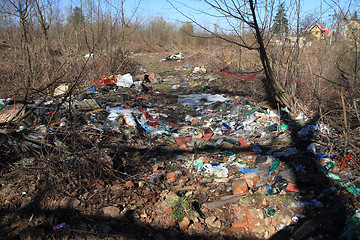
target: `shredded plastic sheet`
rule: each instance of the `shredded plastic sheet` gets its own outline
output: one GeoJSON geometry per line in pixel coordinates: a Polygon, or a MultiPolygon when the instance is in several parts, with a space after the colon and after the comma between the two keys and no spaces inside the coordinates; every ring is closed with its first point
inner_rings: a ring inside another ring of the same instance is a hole
{"type": "Polygon", "coordinates": [[[138,110],[126,109],[125,109],[121,107],[109,108],[109,106],[106,110],[110,113],[108,117],[107,118],[111,121],[115,121],[119,119],[121,117],[123,117],[127,125],[131,127],[135,127],[136,125],[136,119],[141,119],[138,121],[143,122],[147,121],[143,113],[138,110]]]}
{"type": "Polygon", "coordinates": [[[141,122],[137,119],[136,120],[141,127],[146,131],[152,135],[159,136],[164,135],[162,134],[171,135],[167,130],[160,129],[158,130],[154,130],[149,126],[145,123],[141,122]]]}
{"type": "Polygon", "coordinates": [[[131,74],[127,73],[129,74],[121,75],[118,76],[116,85],[120,87],[124,87],[128,88],[132,86],[133,85],[134,85],[133,79],[131,75],[131,74]]]}
{"type": "Polygon", "coordinates": [[[224,178],[228,177],[228,170],[225,166],[224,164],[214,165],[207,163],[208,164],[204,164],[203,168],[206,173],[213,174],[217,177],[219,178],[226,177],[224,178]]]}
{"type": "Polygon", "coordinates": [[[255,168],[239,168],[239,171],[243,173],[258,173],[259,171],[259,169],[255,168]]]}
{"type": "Polygon", "coordinates": [[[202,104],[207,105],[209,105],[216,102],[224,102],[230,100],[230,98],[226,97],[222,96],[224,95],[217,94],[213,95],[214,94],[192,94],[188,95],[179,95],[178,98],[178,104],[184,104],[189,103],[198,105],[202,104]]]}
{"type": "Polygon", "coordinates": [[[317,128],[316,126],[312,125],[307,125],[299,131],[298,134],[299,137],[305,137],[311,135],[309,134],[314,134],[317,128]]]}
{"type": "Polygon", "coordinates": [[[192,164],[193,166],[193,167],[199,170],[203,170],[204,164],[203,160],[200,158],[198,158],[195,162],[194,160],[192,164]]]}

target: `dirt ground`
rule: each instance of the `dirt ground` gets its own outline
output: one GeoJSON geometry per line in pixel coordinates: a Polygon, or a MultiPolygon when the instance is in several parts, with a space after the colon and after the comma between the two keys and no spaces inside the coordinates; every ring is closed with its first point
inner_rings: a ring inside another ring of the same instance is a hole
{"type": "Polygon", "coordinates": [[[345,221],[359,208],[358,197],[359,169],[349,158],[341,171],[343,137],[328,126],[318,121],[308,121],[270,108],[263,102],[264,96],[255,96],[256,87],[262,76],[261,72],[249,77],[252,73],[230,73],[226,76],[218,72],[223,67],[201,61],[201,56],[188,54],[184,59],[159,62],[163,54],[149,53],[133,56],[147,72],[150,82],[143,79],[144,74],[138,75],[142,83],[131,87],[119,87],[115,85],[96,86],[70,98],[70,110],[59,106],[63,96],[54,97],[53,102],[44,103],[39,106],[29,104],[26,109],[33,111],[10,131],[3,122],[1,136],[0,239],[338,239],[344,228],[345,221]],[[84,99],[96,99],[92,106],[80,104],[84,99]],[[206,67],[206,72],[193,73],[194,67],[206,67]],[[75,107],[75,98],[79,103],[79,107],[75,107]]]}

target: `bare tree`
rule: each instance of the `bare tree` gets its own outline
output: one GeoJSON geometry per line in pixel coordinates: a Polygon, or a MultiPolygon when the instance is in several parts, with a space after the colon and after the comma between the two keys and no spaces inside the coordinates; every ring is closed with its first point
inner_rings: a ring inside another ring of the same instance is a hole
{"type": "Polygon", "coordinates": [[[32,10],[33,6],[33,0],[8,0],[8,4],[5,4],[6,10],[5,10],[7,14],[16,16],[18,19],[22,34],[23,45],[22,45],[26,60],[27,65],[28,79],[28,83],[30,87],[31,81],[30,76],[31,76],[33,72],[31,55],[30,50],[30,40],[31,42],[29,28],[30,27],[29,22],[30,14],[32,10]]]}
{"type": "MultiPolygon", "coordinates": [[[[289,95],[279,81],[275,76],[270,59],[269,59],[266,47],[267,44],[264,39],[266,23],[265,19],[262,19],[258,16],[261,16],[260,10],[264,7],[272,6],[274,3],[263,2],[251,0],[235,0],[231,1],[221,0],[206,0],[204,1],[218,13],[211,16],[219,17],[225,19],[232,32],[236,34],[236,39],[226,33],[230,31],[223,28],[216,33],[205,27],[193,18],[183,14],[179,9],[178,11],[193,22],[196,25],[219,38],[244,48],[257,51],[259,55],[263,68],[266,77],[263,80],[264,85],[270,102],[275,106],[278,103],[289,108],[291,111],[295,99],[289,95]],[[245,38],[244,31],[240,28],[241,24],[253,34],[255,40],[252,41],[245,38]]],[[[174,8],[178,9],[170,2],[169,2],[174,8]]],[[[270,13],[266,12],[266,16],[270,13]]]]}

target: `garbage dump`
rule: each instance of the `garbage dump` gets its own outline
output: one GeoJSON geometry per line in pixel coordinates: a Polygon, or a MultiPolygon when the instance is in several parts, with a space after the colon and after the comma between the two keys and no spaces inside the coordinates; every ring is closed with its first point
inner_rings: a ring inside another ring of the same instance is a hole
{"type": "MultiPolygon", "coordinates": [[[[167,92],[156,86],[154,81],[148,81],[147,92],[137,84],[129,73],[110,77],[104,77],[99,81],[94,81],[84,93],[85,97],[73,96],[64,101],[40,102],[24,105],[9,101],[0,109],[0,121],[3,125],[15,120],[19,120],[18,137],[10,139],[6,144],[6,149],[16,148],[23,156],[15,165],[3,163],[1,171],[2,178],[1,199],[4,209],[25,206],[38,194],[37,181],[43,177],[41,173],[33,176],[24,176],[28,184],[19,188],[10,181],[14,176],[51,163],[60,166],[65,176],[69,176],[68,183],[60,182],[46,195],[44,204],[50,209],[69,209],[88,216],[85,224],[68,223],[71,219],[54,214],[50,216],[29,212],[28,220],[36,226],[43,222],[53,226],[53,230],[43,229],[45,236],[61,236],[55,234],[85,231],[95,231],[95,213],[104,217],[103,227],[113,234],[120,231],[130,237],[139,237],[148,232],[146,228],[137,228],[131,225],[135,222],[158,229],[173,228],[191,235],[202,234],[209,236],[220,234],[226,237],[252,236],[261,239],[269,239],[282,232],[290,239],[331,239],[341,231],[330,227],[337,224],[337,219],[327,219],[328,213],[344,209],[336,207],[343,193],[358,198],[360,194],[359,172],[348,167],[357,164],[354,154],[345,158],[340,167],[339,154],[323,139],[340,137],[328,126],[322,122],[297,126],[293,120],[278,118],[282,113],[272,109],[259,107],[257,103],[243,97],[207,92],[196,93],[182,90],[183,83],[174,76],[169,76],[156,83],[174,86],[167,92]],[[293,143],[291,134],[292,130],[300,138],[313,138],[311,145],[299,147],[293,143]],[[57,152],[62,157],[55,160],[40,158],[40,152],[57,152]],[[116,227],[111,221],[125,216],[132,218],[121,223],[123,228],[116,227]],[[83,168],[86,174],[76,174],[79,168],[83,168]],[[24,117],[28,110],[32,112],[24,117]]],[[[340,239],[355,239],[349,229],[358,228],[358,222],[352,224],[349,219],[340,239]]],[[[6,227],[2,232],[10,234],[18,229],[3,218],[1,224],[6,227]]],[[[162,239],[170,236],[160,232],[155,236],[150,234],[148,239],[162,239]]],[[[70,88],[61,85],[55,96],[66,93],[70,88]]],[[[165,59],[172,60],[183,59],[180,52],[165,59]]]]}
{"type": "Polygon", "coordinates": [[[180,60],[184,59],[184,57],[182,53],[180,52],[169,56],[165,58],[160,60],[160,62],[164,61],[175,60],[180,60]]]}

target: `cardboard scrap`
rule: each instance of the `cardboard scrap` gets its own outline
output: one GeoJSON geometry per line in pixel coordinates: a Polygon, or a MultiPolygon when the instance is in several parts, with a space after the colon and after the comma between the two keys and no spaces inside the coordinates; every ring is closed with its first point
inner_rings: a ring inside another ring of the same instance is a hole
{"type": "MultiPolygon", "coordinates": [[[[94,99],[84,99],[83,101],[75,100],[73,101],[71,105],[72,109],[77,110],[90,110],[97,109],[101,108],[97,101],[94,99]]],[[[69,102],[65,102],[62,106],[63,108],[67,108],[68,109],[70,105],[69,102]]]]}
{"type": "Polygon", "coordinates": [[[25,113],[25,108],[22,107],[25,105],[21,104],[14,104],[16,105],[11,105],[3,107],[0,111],[0,123],[6,123],[17,116],[20,117],[24,115],[25,113]]]}
{"type": "Polygon", "coordinates": [[[63,95],[68,91],[69,87],[68,85],[64,84],[62,84],[55,88],[53,96],[54,94],[55,98],[57,96],[63,95]]]}

